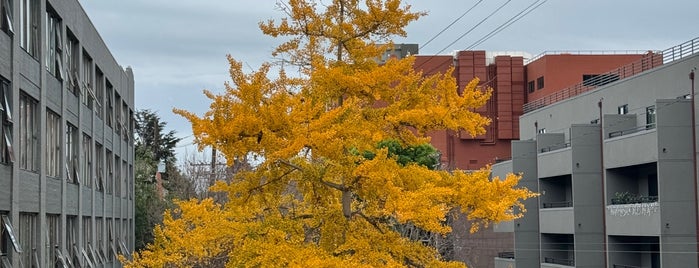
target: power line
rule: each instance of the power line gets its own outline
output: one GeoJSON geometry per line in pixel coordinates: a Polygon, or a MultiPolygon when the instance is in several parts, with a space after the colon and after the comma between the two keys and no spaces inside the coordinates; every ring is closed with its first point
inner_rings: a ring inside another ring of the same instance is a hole
{"type": "MultiPolygon", "coordinates": [[[[475,25],[473,26],[467,31],[461,35],[455,40],[436,53],[435,54],[441,53],[470,33],[483,23],[490,18],[496,13],[498,12],[508,4],[512,1],[508,0],[480,21],[475,25]]],[[[436,54],[435,56],[431,56],[425,61],[414,67],[414,69],[418,70],[424,65],[428,63],[435,58],[436,54]]],[[[431,73],[441,66],[435,66],[435,67],[423,73],[427,74],[431,73]]]]}
{"type": "Polygon", "coordinates": [[[542,0],[537,0],[521,11],[504,23],[483,37],[466,48],[465,50],[469,50],[481,44],[497,34],[503,30],[507,28],[527,15],[541,6],[549,0],[544,0],[543,2],[539,3],[542,0]],[[540,3],[537,5],[535,4],[540,3]]]}
{"type": "Polygon", "coordinates": [[[422,48],[426,47],[429,44],[435,39],[460,20],[472,10],[480,4],[484,0],[480,0],[476,3],[470,8],[463,13],[457,18],[430,39],[422,45],[422,48]]]}

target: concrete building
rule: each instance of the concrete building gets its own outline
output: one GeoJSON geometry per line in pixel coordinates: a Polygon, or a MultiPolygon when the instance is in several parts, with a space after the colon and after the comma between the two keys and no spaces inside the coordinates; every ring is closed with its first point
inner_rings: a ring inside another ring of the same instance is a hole
{"type": "Polygon", "coordinates": [[[502,176],[510,172],[524,174],[520,185],[540,193],[539,197],[525,200],[526,212],[523,218],[495,226],[495,232],[514,233],[514,251],[495,258],[495,267],[698,267],[699,223],[697,216],[698,199],[696,154],[696,106],[693,96],[694,81],[689,74],[699,66],[699,38],[661,52],[653,52],[612,71],[594,74],[597,80],[586,80],[546,95],[538,96],[524,106],[524,114],[519,118],[520,140],[512,142],[512,159],[493,165],[493,176],[502,176]]]}
{"type": "Polygon", "coordinates": [[[132,252],[134,237],[134,142],[133,138],[134,78],[130,68],[124,69],[118,64],[77,0],[2,0],[0,11],[0,171],[0,267],[121,267],[114,255],[132,252]]]}

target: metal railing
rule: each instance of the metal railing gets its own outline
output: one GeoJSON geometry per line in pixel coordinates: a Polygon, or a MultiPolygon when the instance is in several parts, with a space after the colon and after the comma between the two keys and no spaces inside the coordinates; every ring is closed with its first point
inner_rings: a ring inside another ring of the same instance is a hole
{"type": "Polygon", "coordinates": [[[643,268],[640,266],[627,265],[617,264],[613,264],[612,268],[643,268]]]}
{"type": "Polygon", "coordinates": [[[644,54],[648,52],[648,50],[577,50],[573,51],[563,50],[553,50],[549,51],[545,51],[531,58],[524,61],[525,66],[526,65],[535,61],[545,56],[550,55],[633,55],[644,54]]]}
{"type": "Polygon", "coordinates": [[[495,163],[499,163],[509,161],[513,159],[510,157],[500,158],[496,157],[494,160],[495,163]]]}
{"type": "Polygon", "coordinates": [[[628,196],[630,197],[618,198],[612,198],[611,203],[613,205],[633,204],[642,203],[649,203],[658,202],[658,196],[628,196]]]}
{"type": "MultiPolygon", "coordinates": [[[[633,76],[650,69],[681,59],[699,52],[699,37],[667,49],[660,52],[656,51],[648,51],[641,59],[600,75],[594,78],[600,80],[587,80],[555,92],[536,100],[524,104],[523,111],[525,114],[549,105],[572,97],[597,88],[600,86],[619,80],[633,76]]],[[[538,59],[537,56],[532,59],[538,59]]]]}
{"type": "Polygon", "coordinates": [[[573,206],[573,202],[571,201],[560,201],[558,202],[546,202],[542,204],[543,208],[562,208],[571,207],[573,206]]]}
{"type": "Polygon", "coordinates": [[[612,138],[626,135],[635,133],[646,130],[654,129],[656,126],[655,122],[651,124],[649,124],[629,129],[617,131],[610,132],[608,135],[608,138],[612,138]]]}
{"type": "Polygon", "coordinates": [[[498,254],[498,258],[510,259],[514,259],[515,257],[515,253],[511,251],[507,251],[509,252],[499,252],[498,254]]]}
{"type": "Polygon", "coordinates": [[[567,148],[571,146],[570,142],[564,142],[566,143],[561,143],[552,145],[547,147],[544,147],[540,149],[540,153],[543,153],[560,149],[567,148]]]}
{"type": "Polygon", "coordinates": [[[544,263],[556,264],[561,265],[570,266],[574,266],[575,263],[573,259],[565,259],[553,258],[545,257],[544,259],[544,263]]]}

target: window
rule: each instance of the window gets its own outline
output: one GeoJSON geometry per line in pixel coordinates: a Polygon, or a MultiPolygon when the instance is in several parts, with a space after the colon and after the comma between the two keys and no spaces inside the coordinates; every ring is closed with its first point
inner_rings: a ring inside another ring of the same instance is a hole
{"type": "Polygon", "coordinates": [[[121,162],[119,157],[115,155],[114,162],[114,167],[115,175],[114,173],[115,185],[115,196],[121,196],[121,185],[122,181],[121,176],[121,162]]]}
{"type": "Polygon", "coordinates": [[[129,180],[129,196],[132,201],[133,199],[133,192],[135,188],[134,187],[134,172],[133,165],[129,165],[129,170],[128,168],[129,174],[128,178],[129,180]]]}
{"type": "Polygon", "coordinates": [[[13,21],[12,16],[12,8],[10,2],[10,0],[0,0],[0,6],[1,4],[0,10],[1,14],[0,15],[0,29],[9,35],[14,35],[13,21]]]}
{"type": "Polygon", "coordinates": [[[628,106],[629,105],[625,104],[618,107],[618,114],[623,115],[628,113],[628,106]]]}
{"type": "Polygon", "coordinates": [[[590,124],[599,124],[599,118],[593,120],[592,121],[591,119],[590,124]]]}
{"type": "Polygon", "coordinates": [[[121,123],[120,121],[122,131],[121,135],[122,135],[123,140],[128,142],[129,138],[128,132],[129,130],[127,127],[127,123],[130,119],[126,116],[129,116],[129,110],[127,105],[125,101],[124,101],[122,105],[121,114],[121,123]]]}
{"type": "Polygon", "coordinates": [[[68,82],[67,89],[77,97],[79,93],[78,70],[78,62],[79,44],[76,37],[72,33],[71,31],[67,29],[66,59],[66,64],[65,68],[67,69],[66,75],[67,73],[68,82]]]}
{"type": "Polygon", "coordinates": [[[39,23],[40,20],[39,15],[40,0],[20,0],[20,46],[33,57],[37,57],[39,50],[39,32],[40,34],[39,23]]]}
{"type": "Polygon", "coordinates": [[[93,99],[97,99],[96,98],[93,88],[93,73],[92,58],[85,52],[83,52],[82,62],[83,64],[82,69],[82,82],[80,86],[81,92],[81,99],[83,104],[87,106],[88,110],[93,108],[93,99]]]}
{"type": "Polygon", "coordinates": [[[91,137],[83,133],[82,146],[82,154],[81,169],[83,177],[81,181],[85,187],[92,187],[92,142],[91,137]]]}
{"type": "Polygon", "coordinates": [[[96,142],[95,145],[95,154],[96,180],[95,182],[97,191],[101,191],[100,192],[104,191],[104,150],[102,145],[96,142]]]}
{"type": "Polygon", "coordinates": [[[104,227],[104,223],[103,218],[99,217],[96,220],[95,224],[96,242],[95,246],[93,248],[94,252],[96,258],[98,258],[100,263],[105,263],[106,258],[104,252],[104,244],[105,238],[104,227]]]}
{"type": "Polygon", "coordinates": [[[24,93],[20,95],[19,110],[19,162],[19,167],[24,170],[35,171],[39,170],[39,146],[38,107],[38,102],[24,93]]]}
{"type": "Polygon", "coordinates": [[[60,216],[55,214],[46,214],[47,222],[47,227],[46,231],[47,238],[46,245],[47,253],[46,264],[42,267],[56,267],[62,258],[62,254],[60,254],[60,243],[61,235],[60,216]]]}
{"type": "Polygon", "coordinates": [[[107,260],[110,262],[115,260],[117,255],[115,244],[116,243],[114,225],[114,220],[110,219],[107,220],[108,242],[108,246],[109,256],[107,260]]]}
{"type": "Polygon", "coordinates": [[[106,153],[106,161],[105,159],[106,167],[106,176],[107,180],[106,185],[106,190],[107,194],[112,194],[113,192],[113,181],[114,175],[113,156],[111,152],[112,151],[107,150],[106,153]]]}
{"type": "Polygon", "coordinates": [[[11,242],[14,249],[16,253],[22,253],[23,251],[15,232],[15,230],[5,211],[0,216],[1,221],[2,225],[0,228],[1,238],[2,243],[0,247],[3,253],[9,253],[8,242],[11,242]]]}
{"type": "Polygon", "coordinates": [[[64,78],[62,62],[62,34],[61,19],[51,7],[47,3],[46,20],[46,35],[45,39],[47,51],[46,56],[46,62],[45,64],[48,72],[60,79],[64,78]]]}
{"type": "Polygon", "coordinates": [[[656,119],[656,109],[654,105],[652,106],[646,107],[646,128],[649,129],[653,128],[655,127],[656,119]]]}
{"type": "Polygon", "coordinates": [[[95,102],[96,106],[94,110],[98,118],[102,118],[104,108],[102,104],[104,100],[104,75],[102,71],[96,66],[95,67],[95,74],[96,74],[94,91],[95,95],[95,102]]]}
{"type": "Polygon", "coordinates": [[[128,187],[127,189],[128,183],[127,179],[126,177],[128,176],[128,172],[127,168],[128,166],[126,161],[124,160],[122,163],[122,174],[121,172],[122,178],[120,179],[122,186],[122,197],[126,197],[129,191],[128,187]]]}
{"type": "Polygon", "coordinates": [[[545,128],[542,128],[538,129],[537,133],[540,134],[542,134],[546,133],[546,129],[545,128]]]}
{"type": "Polygon", "coordinates": [[[115,117],[114,127],[116,134],[121,135],[122,111],[122,109],[120,109],[121,102],[121,98],[119,94],[115,92],[115,103],[114,103],[116,110],[114,111],[115,117]]]}
{"type": "Polygon", "coordinates": [[[76,127],[69,123],[67,123],[66,134],[66,145],[65,149],[66,153],[66,169],[67,181],[70,183],[79,183],[79,165],[78,167],[79,160],[77,142],[78,144],[78,131],[76,127]]]}
{"type": "Polygon", "coordinates": [[[113,103],[114,92],[113,87],[109,81],[110,80],[106,80],[106,97],[107,99],[106,104],[107,108],[106,115],[107,116],[106,121],[107,126],[111,127],[115,127],[113,125],[113,118],[114,116],[113,111],[114,101],[113,103]]]}
{"type": "Polygon", "coordinates": [[[543,89],[545,85],[544,84],[544,77],[542,76],[538,78],[537,79],[537,89],[543,89]]]}
{"type": "Polygon", "coordinates": [[[39,248],[38,244],[39,238],[38,220],[37,214],[31,213],[20,213],[19,216],[20,220],[19,227],[19,238],[21,246],[24,250],[20,258],[22,264],[26,267],[42,267],[39,265],[38,252],[39,248]]]}
{"type": "Polygon", "coordinates": [[[82,226],[83,236],[81,251],[82,256],[86,262],[90,264],[86,267],[93,267],[89,252],[89,248],[91,248],[92,242],[92,220],[90,216],[86,216],[82,218],[82,226]]]}
{"type": "Polygon", "coordinates": [[[528,91],[529,93],[533,93],[535,90],[535,82],[533,81],[529,81],[527,85],[528,91]]]}
{"type": "Polygon", "coordinates": [[[0,100],[0,120],[3,124],[0,124],[0,163],[8,164],[9,163],[14,162],[14,151],[12,145],[12,131],[13,123],[12,118],[11,95],[11,88],[9,82],[0,77],[0,100]]]}
{"type": "Polygon", "coordinates": [[[45,167],[47,176],[56,178],[60,176],[60,163],[61,135],[60,137],[61,132],[60,128],[61,124],[61,120],[59,116],[55,113],[47,109],[46,124],[46,146],[45,148],[46,152],[45,159],[46,167],[45,167]]]}
{"type": "MultiPolygon", "coordinates": [[[[66,246],[67,254],[64,255],[64,258],[75,265],[79,265],[80,261],[77,242],[77,233],[78,229],[77,222],[77,216],[66,216],[66,233],[67,231],[66,237],[67,241],[66,242],[66,246]]],[[[82,265],[79,266],[82,267],[82,265]]]]}

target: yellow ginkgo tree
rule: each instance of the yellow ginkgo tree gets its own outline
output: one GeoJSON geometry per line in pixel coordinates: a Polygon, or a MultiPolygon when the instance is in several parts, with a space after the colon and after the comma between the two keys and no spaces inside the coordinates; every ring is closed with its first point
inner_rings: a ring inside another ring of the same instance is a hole
{"type": "Polygon", "coordinates": [[[212,190],[226,193],[225,201],[216,202],[211,199],[180,201],[177,208],[166,214],[162,225],[155,229],[155,242],[125,264],[129,267],[342,267],[462,266],[441,260],[435,249],[401,236],[399,227],[408,224],[429,232],[447,234],[452,230],[444,223],[448,213],[459,210],[477,227],[519,217],[512,211],[523,211],[521,200],[534,196],[530,191],[516,186],[520,177],[490,178],[488,170],[470,171],[441,171],[414,161],[397,161],[398,156],[380,143],[388,142],[403,148],[415,148],[430,142],[425,133],[437,130],[466,131],[472,135],[483,134],[490,120],[472,111],[486,103],[491,91],[477,87],[476,79],[460,90],[451,72],[430,76],[414,71],[412,57],[400,60],[390,59],[379,65],[382,53],[391,47],[390,37],[405,35],[404,26],[425,14],[412,11],[398,0],[291,0],[280,5],[286,18],[259,23],[262,33],[287,40],[272,52],[300,72],[290,76],[282,69],[266,64],[253,73],[244,73],[241,63],[229,56],[231,81],[222,95],[204,92],[212,101],[209,111],[201,116],[182,110],[174,110],[190,121],[199,146],[214,146],[230,162],[253,156],[258,160],[252,170],[236,174],[228,184],[220,182],[212,190]]]}

